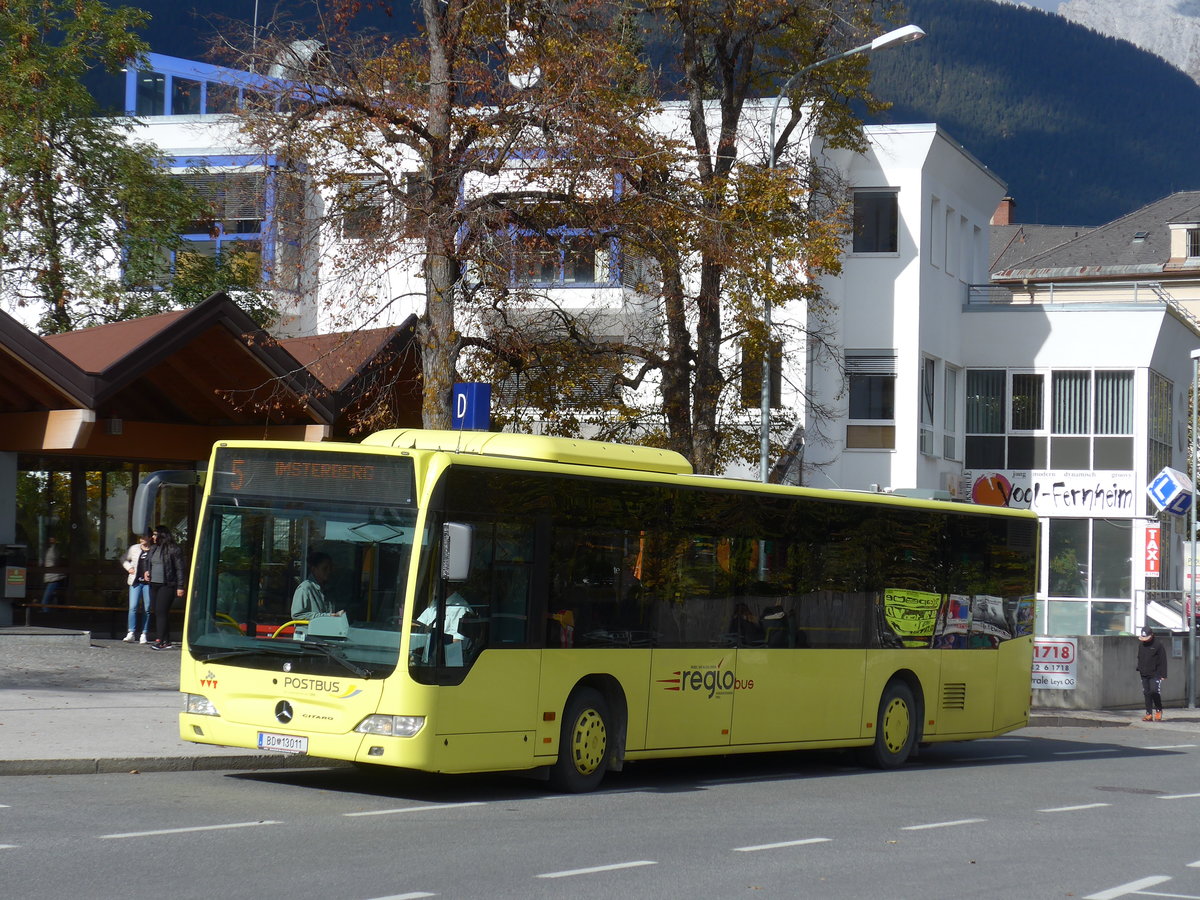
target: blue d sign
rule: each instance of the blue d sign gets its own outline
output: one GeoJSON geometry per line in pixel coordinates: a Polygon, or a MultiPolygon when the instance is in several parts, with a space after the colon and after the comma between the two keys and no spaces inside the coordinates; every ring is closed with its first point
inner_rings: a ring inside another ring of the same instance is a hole
{"type": "Polygon", "coordinates": [[[490,413],[491,385],[484,383],[456,383],[453,387],[452,400],[453,404],[452,417],[452,425],[455,430],[479,430],[486,431],[490,426],[490,413]]]}

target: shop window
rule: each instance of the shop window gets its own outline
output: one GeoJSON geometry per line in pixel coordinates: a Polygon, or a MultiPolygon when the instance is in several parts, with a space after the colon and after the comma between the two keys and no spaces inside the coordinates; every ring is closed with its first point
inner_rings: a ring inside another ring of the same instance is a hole
{"type": "MultiPolygon", "coordinates": [[[[1089,553],[1089,536],[1088,519],[1051,519],[1048,523],[1049,546],[1048,551],[1048,593],[1055,597],[1086,598],[1089,579],[1088,567],[1089,553]]],[[[1071,633],[1058,630],[1051,633],[1071,633]]]]}
{"type": "Polygon", "coordinates": [[[1052,433],[1057,434],[1086,434],[1090,432],[1089,422],[1091,390],[1091,371],[1055,371],[1052,376],[1052,433]]]}
{"type": "Polygon", "coordinates": [[[1003,434],[1005,430],[1006,373],[1002,370],[967,370],[966,431],[970,434],[1003,434]]]}
{"type": "Polygon", "coordinates": [[[1039,374],[1016,373],[1012,377],[1012,404],[1011,429],[1016,431],[1042,430],[1043,423],[1044,376],[1039,374]]]}

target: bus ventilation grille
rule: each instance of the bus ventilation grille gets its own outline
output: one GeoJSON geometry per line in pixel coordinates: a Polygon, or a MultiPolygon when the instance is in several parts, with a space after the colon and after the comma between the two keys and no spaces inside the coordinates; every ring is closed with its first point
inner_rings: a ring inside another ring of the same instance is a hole
{"type": "Polygon", "coordinates": [[[966,702],[966,683],[950,683],[943,686],[942,703],[942,709],[947,710],[965,710],[966,702]]]}

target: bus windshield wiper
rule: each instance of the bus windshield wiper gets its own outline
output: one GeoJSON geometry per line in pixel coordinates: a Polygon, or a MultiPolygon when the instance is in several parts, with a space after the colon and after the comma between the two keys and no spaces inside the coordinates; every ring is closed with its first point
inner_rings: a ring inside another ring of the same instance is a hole
{"type": "Polygon", "coordinates": [[[333,645],[322,641],[306,640],[297,644],[305,650],[317,650],[355,674],[365,678],[370,678],[374,675],[370,669],[360,666],[346,658],[343,653],[333,645]]]}
{"type": "Polygon", "coordinates": [[[292,649],[284,650],[284,645],[289,647],[293,645],[285,645],[272,644],[246,648],[238,648],[218,650],[206,655],[198,655],[199,660],[204,662],[217,661],[228,658],[260,654],[298,655],[297,651],[292,649]]]}

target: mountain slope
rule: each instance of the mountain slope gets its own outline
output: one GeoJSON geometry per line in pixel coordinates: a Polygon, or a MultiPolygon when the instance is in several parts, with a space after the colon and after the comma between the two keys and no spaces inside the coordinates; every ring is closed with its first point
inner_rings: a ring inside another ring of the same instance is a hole
{"type": "Polygon", "coordinates": [[[1200,125],[1192,111],[1200,108],[1200,87],[1182,72],[1152,54],[1042,11],[983,0],[909,0],[909,20],[923,26],[929,37],[915,44],[874,55],[875,92],[896,104],[883,120],[895,122],[936,122],[1010,185],[1021,221],[1069,225],[1099,225],[1176,190],[1200,187],[1195,168],[1200,125]]]}
{"type": "MultiPolygon", "coordinates": [[[[876,53],[872,60],[877,95],[896,103],[878,122],[936,122],[1009,185],[1020,221],[1056,225],[1099,225],[1176,190],[1200,188],[1195,162],[1200,140],[1200,85],[1155,55],[1040,10],[986,0],[908,0],[909,21],[920,25],[929,33],[925,41],[876,53]]],[[[157,0],[141,0],[154,17],[144,35],[156,52],[202,60],[227,19],[252,19],[254,7],[245,0],[211,0],[197,9],[157,0]]],[[[259,26],[266,28],[276,0],[263,0],[259,8],[259,26]]],[[[1171,3],[1200,9],[1200,0],[1145,0],[1155,6],[1171,3]]],[[[369,12],[376,27],[393,28],[400,23],[369,12]]],[[[1102,0],[1073,0],[1070,5],[1099,7],[1102,0]]]]}
{"type": "Polygon", "coordinates": [[[1124,0],[1069,0],[1059,7],[1058,13],[1072,21],[1109,36],[1118,36],[1161,57],[1184,71],[1195,80],[1200,81],[1200,3],[1195,0],[1140,0],[1132,4],[1124,0]]]}

